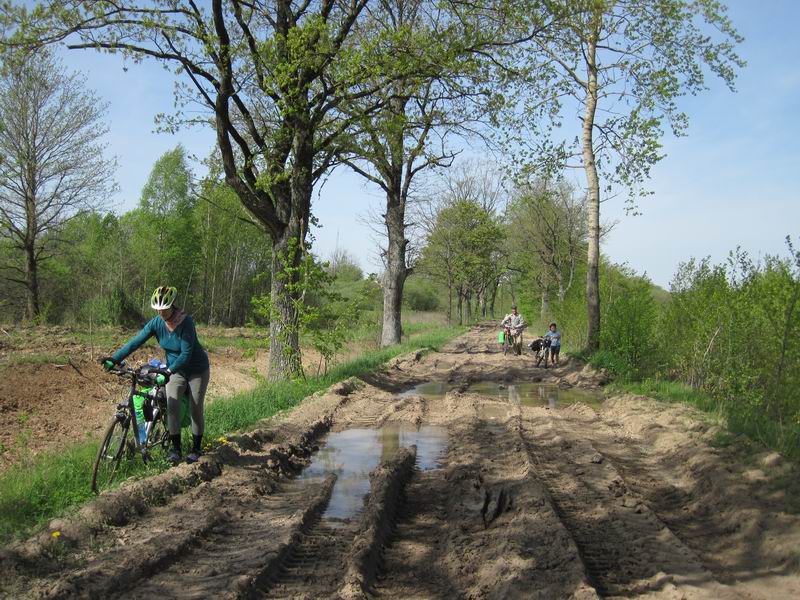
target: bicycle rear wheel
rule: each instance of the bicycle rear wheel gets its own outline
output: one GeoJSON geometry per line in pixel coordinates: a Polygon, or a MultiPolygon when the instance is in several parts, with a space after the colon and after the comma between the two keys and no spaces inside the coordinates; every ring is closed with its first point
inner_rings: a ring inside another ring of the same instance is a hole
{"type": "Polygon", "coordinates": [[[98,450],[93,467],[91,488],[93,492],[98,493],[100,489],[107,486],[113,479],[123,455],[130,422],[124,422],[115,417],[107,428],[101,444],[98,450]]]}

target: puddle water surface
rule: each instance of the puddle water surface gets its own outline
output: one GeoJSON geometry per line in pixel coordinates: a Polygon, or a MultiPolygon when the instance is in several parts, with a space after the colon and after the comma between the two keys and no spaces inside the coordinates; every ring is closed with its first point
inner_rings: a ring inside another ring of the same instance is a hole
{"type": "MultiPolygon", "coordinates": [[[[467,391],[490,397],[513,404],[529,406],[546,406],[550,408],[555,408],[581,402],[598,409],[603,399],[602,393],[578,388],[561,389],[557,385],[551,384],[525,382],[519,383],[508,383],[493,381],[480,381],[469,384],[467,391]]],[[[403,395],[419,395],[431,400],[443,398],[447,392],[458,388],[458,385],[445,382],[432,381],[422,383],[403,393],[403,395]]]]}
{"type": "Polygon", "coordinates": [[[550,408],[555,408],[581,402],[595,408],[600,406],[603,398],[602,393],[575,388],[561,389],[557,385],[537,383],[502,383],[490,381],[475,382],[469,386],[468,391],[486,396],[490,396],[514,404],[528,406],[546,406],[550,408]]]}
{"type": "Polygon", "coordinates": [[[337,478],[330,501],[322,517],[332,521],[346,521],[357,515],[362,509],[365,495],[370,491],[369,474],[380,462],[389,458],[401,447],[417,446],[417,467],[422,470],[438,468],[438,462],[447,441],[447,434],[443,428],[432,426],[423,426],[419,428],[407,423],[390,423],[379,429],[350,429],[329,434],[317,453],[312,458],[312,462],[300,475],[299,480],[314,480],[336,472],[337,478]]]}

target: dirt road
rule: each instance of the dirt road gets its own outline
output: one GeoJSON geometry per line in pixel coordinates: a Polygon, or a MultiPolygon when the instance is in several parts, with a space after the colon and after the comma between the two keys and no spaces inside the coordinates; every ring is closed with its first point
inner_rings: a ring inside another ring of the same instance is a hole
{"type": "Polygon", "coordinates": [[[530,356],[504,357],[495,345],[493,328],[478,327],[437,353],[402,356],[368,381],[348,381],[307,400],[291,413],[263,424],[257,431],[229,438],[230,443],[195,465],[183,465],[150,480],[130,483],[100,497],[71,518],[51,523],[50,531],[0,555],[5,593],[10,597],[63,598],[413,598],[762,598],[800,598],[797,570],[800,518],[785,511],[786,500],[760,468],[742,465],[731,451],[710,446],[715,430],[687,409],[629,396],[598,400],[599,375],[570,362],[549,370],[533,368],[530,356]]]}

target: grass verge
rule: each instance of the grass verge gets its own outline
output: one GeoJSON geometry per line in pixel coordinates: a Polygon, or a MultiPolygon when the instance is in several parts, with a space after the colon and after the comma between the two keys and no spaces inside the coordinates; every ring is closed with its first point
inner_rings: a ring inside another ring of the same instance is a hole
{"type": "Polygon", "coordinates": [[[679,382],[656,379],[647,379],[640,381],[623,381],[615,380],[606,388],[612,392],[626,392],[646,396],[668,402],[680,402],[694,406],[705,412],[719,413],[720,406],[717,401],[701,391],[679,382]]]}
{"type": "MultiPolygon", "coordinates": [[[[678,402],[691,405],[717,419],[732,434],[746,436],[764,447],[772,449],[795,462],[800,462],[800,423],[774,421],[764,412],[746,404],[726,402],[680,382],[655,379],[646,379],[641,381],[615,381],[607,387],[612,392],[628,392],[646,396],[669,402],[678,402]]],[[[735,441],[740,451],[746,454],[754,452],[749,442],[721,435],[711,443],[720,447],[729,445],[735,441]]]]}
{"type": "MultiPolygon", "coordinates": [[[[91,467],[99,439],[67,447],[58,452],[39,456],[12,467],[0,477],[0,543],[4,544],[29,534],[52,519],[72,510],[93,497],[90,488],[91,467]]],[[[307,396],[349,377],[366,375],[394,357],[420,347],[436,349],[466,329],[439,327],[417,335],[399,345],[367,352],[351,361],[332,368],[327,375],[295,382],[265,383],[251,391],[216,401],[206,409],[207,438],[216,438],[226,433],[246,429],[261,420],[300,403],[307,396]]],[[[141,460],[123,461],[119,482],[127,477],[143,477],[163,471],[169,466],[163,461],[155,461],[145,465],[141,460]]],[[[183,435],[187,443],[190,435],[183,435]]]]}

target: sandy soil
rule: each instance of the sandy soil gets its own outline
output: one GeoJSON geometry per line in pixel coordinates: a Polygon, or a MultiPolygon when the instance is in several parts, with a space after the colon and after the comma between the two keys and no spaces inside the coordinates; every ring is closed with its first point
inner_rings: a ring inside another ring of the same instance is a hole
{"type": "Polygon", "coordinates": [[[307,399],[292,412],[265,422],[255,431],[237,436],[195,465],[182,465],[151,479],[125,483],[116,491],[104,493],[73,516],[52,522],[48,531],[0,553],[0,572],[7,597],[66,598],[236,597],[241,598],[536,598],[771,599],[800,597],[796,549],[800,540],[800,518],[786,511],[786,497],[769,483],[781,467],[772,459],[770,472],[742,463],[733,451],[710,446],[716,430],[688,409],[633,396],[611,397],[598,410],[581,403],[564,406],[523,405],[471,392],[468,383],[490,379],[508,384],[535,381],[592,388],[602,384],[603,376],[568,361],[556,369],[534,369],[530,356],[504,357],[492,342],[494,328],[476,328],[437,353],[414,353],[397,359],[367,381],[351,380],[307,399]],[[330,475],[312,478],[299,475],[333,436],[383,427],[380,431],[443,430],[445,440],[434,466],[421,464],[424,447],[382,437],[379,462],[369,475],[369,492],[352,518],[334,519],[325,515],[342,472],[332,460],[330,475]],[[437,397],[406,393],[419,382],[450,380],[450,391],[437,397]]]}

